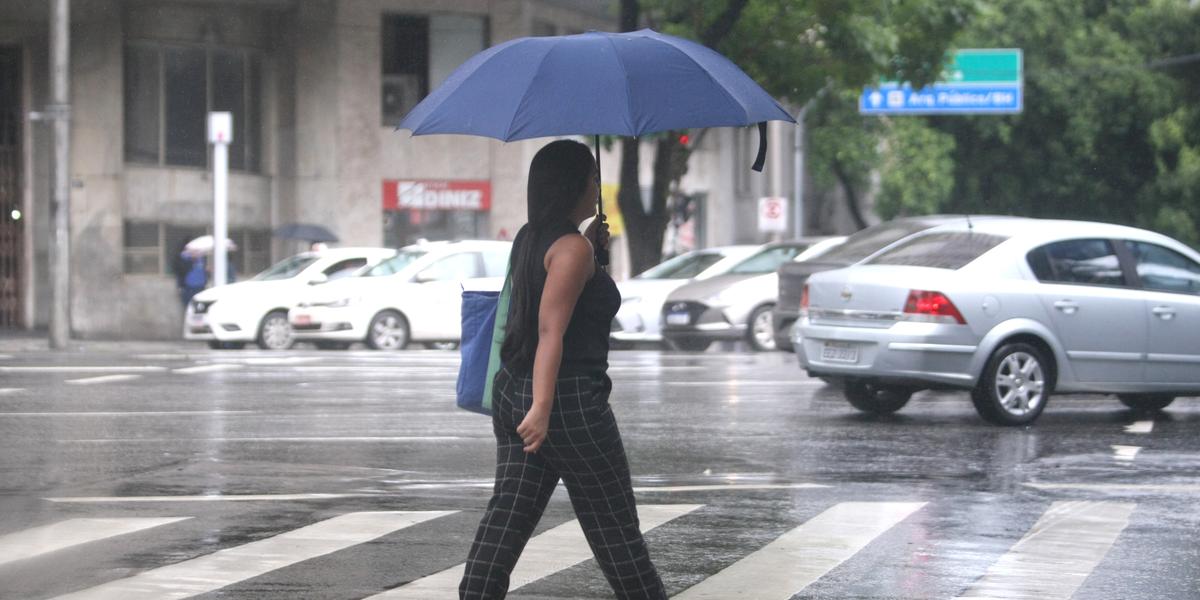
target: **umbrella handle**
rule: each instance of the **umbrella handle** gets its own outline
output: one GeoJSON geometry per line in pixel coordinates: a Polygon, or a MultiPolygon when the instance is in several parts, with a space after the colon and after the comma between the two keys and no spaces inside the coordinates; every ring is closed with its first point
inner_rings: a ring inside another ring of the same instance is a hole
{"type": "MultiPolygon", "coordinates": [[[[601,181],[600,136],[595,134],[596,169],[597,189],[597,218],[601,218],[604,216],[603,207],[603,201],[601,187],[601,181]]],[[[595,257],[599,265],[603,267],[609,266],[610,262],[610,254],[607,248],[601,247],[597,238],[595,245],[595,257]]],[[[596,228],[597,236],[599,236],[599,228],[596,228]]]]}

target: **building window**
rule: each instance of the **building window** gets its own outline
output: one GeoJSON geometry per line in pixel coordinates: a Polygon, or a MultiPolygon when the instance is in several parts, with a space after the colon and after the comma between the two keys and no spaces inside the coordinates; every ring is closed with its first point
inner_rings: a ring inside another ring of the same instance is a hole
{"type": "Polygon", "coordinates": [[[439,85],[461,64],[487,47],[487,22],[484,16],[448,14],[428,15],[384,15],[381,34],[382,53],[381,104],[383,124],[394,126],[433,89],[439,85]]]}
{"type": "Polygon", "coordinates": [[[209,163],[206,130],[207,112],[226,111],[233,113],[234,139],[230,146],[230,168],[238,170],[257,172],[260,168],[261,140],[260,106],[261,98],[261,61],[257,53],[248,50],[194,46],[179,46],[138,43],[125,46],[125,101],[125,158],[131,162],[176,166],[207,167],[209,163]]]}
{"type": "MultiPolygon", "coordinates": [[[[180,257],[184,247],[191,240],[210,233],[211,228],[203,226],[186,226],[155,222],[124,221],[124,273],[131,275],[179,276],[179,269],[187,267],[181,264],[180,257]]],[[[266,229],[236,229],[230,231],[229,237],[238,248],[228,254],[229,264],[239,279],[246,279],[270,267],[270,231],[266,229]]]]}

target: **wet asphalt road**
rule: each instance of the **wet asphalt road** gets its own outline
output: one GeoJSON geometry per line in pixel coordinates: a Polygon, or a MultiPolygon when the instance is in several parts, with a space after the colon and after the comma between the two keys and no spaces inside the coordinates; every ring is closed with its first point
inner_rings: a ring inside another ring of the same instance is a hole
{"type": "MultiPolygon", "coordinates": [[[[856,414],[834,389],[801,373],[790,354],[707,353],[700,355],[632,351],[613,354],[614,408],[622,430],[651,551],[670,593],[682,597],[934,599],[998,597],[1115,600],[1200,598],[1200,399],[1180,399],[1161,415],[1135,415],[1107,396],[1055,397],[1035,426],[1013,430],[987,425],[976,416],[965,393],[921,393],[897,416],[880,418],[856,414]]],[[[452,597],[434,590],[462,560],[489,493],[494,453],[489,419],[453,408],[456,352],[210,351],[180,344],[113,344],[84,352],[0,351],[0,598],[283,598],[452,597]]],[[[573,514],[560,488],[526,554],[527,581],[510,598],[608,598],[613,596],[582,541],[569,537],[573,514]]]]}

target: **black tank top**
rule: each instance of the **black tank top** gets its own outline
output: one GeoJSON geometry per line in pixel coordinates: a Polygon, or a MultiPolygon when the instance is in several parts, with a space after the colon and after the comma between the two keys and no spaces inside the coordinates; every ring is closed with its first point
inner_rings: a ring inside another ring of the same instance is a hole
{"type": "MultiPolygon", "coordinates": [[[[559,376],[574,376],[605,372],[608,366],[609,338],[612,323],[621,305],[620,292],[610,275],[597,265],[594,274],[585,285],[577,301],[563,338],[563,351],[559,376]]],[[[546,281],[545,256],[551,246],[564,235],[578,234],[578,230],[569,222],[565,222],[543,238],[541,246],[535,255],[538,267],[536,280],[534,284],[534,306],[539,306],[546,281]]],[[[528,371],[532,369],[531,365],[514,365],[518,370],[528,371]]],[[[537,331],[536,322],[532,331],[537,331]]]]}

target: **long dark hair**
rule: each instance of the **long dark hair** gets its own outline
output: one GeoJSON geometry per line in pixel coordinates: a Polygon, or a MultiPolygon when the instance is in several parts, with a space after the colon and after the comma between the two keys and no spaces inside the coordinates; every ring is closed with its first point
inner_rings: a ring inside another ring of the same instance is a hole
{"type": "Polygon", "coordinates": [[[528,223],[521,228],[514,239],[509,268],[512,278],[512,288],[506,335],[501,354],[505,365],[523,370],[531,368],[538,343],[538,312],[544,279],[542,273],[544,256],[542,250],[549,241],[548,236],[558,234],[572,225],[569,219],[584,192],[593,173],[595,162],[588,146],[575,141],[559,140],[548,144],[538,151],[531,163],[528,179],[527,204],[528,223]]]}

